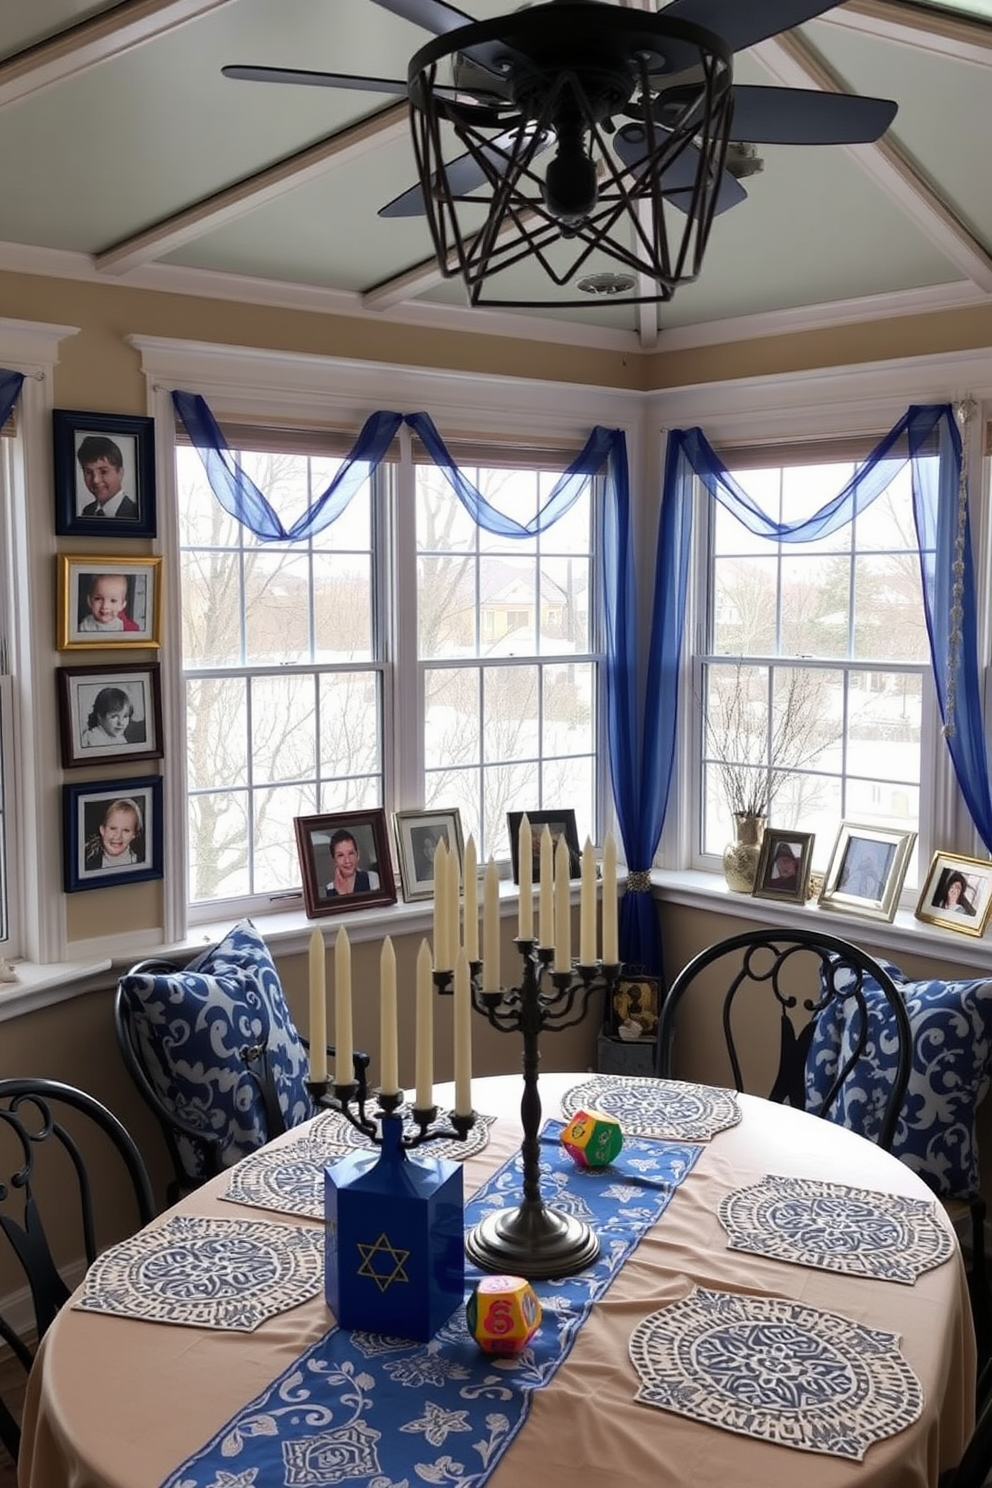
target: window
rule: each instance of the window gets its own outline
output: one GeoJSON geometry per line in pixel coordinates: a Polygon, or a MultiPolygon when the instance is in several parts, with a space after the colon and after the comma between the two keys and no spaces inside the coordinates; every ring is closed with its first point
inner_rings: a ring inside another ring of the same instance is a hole
{"type": "MultiPolygon", "coordinates": [[[[383,672],[379,638],[382,632],[375,577],[378,493],[387,473],[359,491],[339,520],[308,542],[262,543],[223,509],[208,485],[197,451],[179,446],[177,464],[187,756],[189,899],[194,903],[277,895],[300,885],[293,817],[380,805],[383,801],[383,672]]],[[[235,455],[288,527],[325,488],[338,467],[337,457],[309,452],[304,434],[296,435],[296,447],[258,431],[251,448],[235,448],[235,455]]]]}
{"type": "MultiPolygon", "coordinates": [[[[694,688],[700,702],[697,745],[702,781],[697,851],[702,858],[718,854],[733,835],[723,759],[759,798],[777,784],[769,815],[773,824],[815,832],[814,862],[824,867],[842,818],[918,831],[929,718],[935,713],[908,466],[873,504],[833,536],[806,544],[775,543],[752,535],[716,502],[709,502],[704,643],[695,659],[694,688]]],[[[855,465],[801,454],[792,462],[733,471],[764,512],[783,523],[809,516],[841,489],[855,465]]]]}

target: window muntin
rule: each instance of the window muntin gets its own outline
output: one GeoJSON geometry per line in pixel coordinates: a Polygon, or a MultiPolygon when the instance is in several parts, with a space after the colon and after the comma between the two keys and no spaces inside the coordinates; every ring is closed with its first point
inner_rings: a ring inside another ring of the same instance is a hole
{"type": "MultiPolygon", "coordinates": [[[[721,720],[720,696],[742,696],[744,725],[736,749],[737,763],[767,774],[771,738],[789,695],[807,700],[812,723],[807,749],[797,752],[769,812],[772,823],[815,832],[815,865],[824,865],[843,818],[918,831],[925,708],[931,706],[930,666],[908,466],[870,507],[837,533],[808,544],[785,544],[754,537],[715,501],[710,506],[705,650],[696,659],[695,687],[703,718],[721,720]]],[[[738,480],[769,516],[791,523],[809,515],[840,490],[855,466],[833,462],[806,466],[794,464],[740,471],[738,480]]],[[[718,854],[733,832],[712,736],[700,720],[699,739],[702,781],[698,850],[704,857],[718,854]]],[[[915,860],[906,881],[914,882],[915,860]]]]}
{"type": "MultiPolygon", "coordinates": [[[[457,806],[483,857],[509,857],[506,812],[512,809],[574,807],[580,836],[596,836],[597,809],[600,652],[596,643],[594,522],[600,491],[592,481],[568,513],[544,534],[530,539],[508,539],[475,526],[439,470],[429,464],[416,466],[418,598],[418,650],[424,694],[424,805],[457,806]]],[[[543,506],[560,472],[553,470],[464,465],[464,472],[493,507],[525,525],[543,506]]]]}
{"type": "MultiPolygon", "coordinates": [[[[336,522],[307,543],[262,543],[225,512],[210,489],[197,452],[181,445],[176,451],[187,751],[189,901],[196,903],[277,895],[300,885],[293,824],[295,817],[383,804],[382,665],[376,649],[381,628],[377,606],[375,480],[366,483],[336,522]]],[[[340,464],[336,459],[283,449],[237,449],[235,455],[289,528],[325,488],[340,464]]]]}

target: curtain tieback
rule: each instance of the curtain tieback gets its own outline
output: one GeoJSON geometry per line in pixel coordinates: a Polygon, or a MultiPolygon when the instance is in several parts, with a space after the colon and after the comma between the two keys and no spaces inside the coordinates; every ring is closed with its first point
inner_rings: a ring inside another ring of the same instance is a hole
{"type": "Polygon", "coordinates": [[[627,892],[638,893],[648,893],[651,889],[651,877],[650,870],[643,871],[628,871],[627,880],[627,892]]]}

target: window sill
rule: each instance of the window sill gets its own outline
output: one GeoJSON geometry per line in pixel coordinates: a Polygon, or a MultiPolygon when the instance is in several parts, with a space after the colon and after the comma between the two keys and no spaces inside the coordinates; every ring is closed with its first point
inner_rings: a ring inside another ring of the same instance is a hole
{"type": "Polygon", "coordinates": [[[660,902],[679,904],[742,920],[811,928],[817,924],[838,937],[858,943],[867,942],[872,949],[899,964],[899,954],[918,955],[988,974],[990,959],[988,938],[962,935],[918,920],[910,909],[899,909],[892,923],[824,909],[811,900],[801,905],[753,897],[728,890],[722,876],[695,871],[654,870],[651,875],[653,897],[660,902]]]}

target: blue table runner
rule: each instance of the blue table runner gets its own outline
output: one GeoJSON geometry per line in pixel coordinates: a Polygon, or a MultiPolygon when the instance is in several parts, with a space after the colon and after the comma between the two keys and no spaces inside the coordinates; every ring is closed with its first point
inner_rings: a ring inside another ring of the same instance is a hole
{"type": "MultiPolygon", "coordinates": [[[[664,1211],[703,1150],[700,1145],[629,1138],[609,1169],[579,1170],[559,1145],[562,1123],[548,1121],[542,1135],[542,1194],[548,1204],[589,1221],[602,1243],[598,1261],[575,1277],[533,1283],[544,1310],[541,1328],[523,1354],[506,1357],[483,1355],[467,1332],[463,1305],[428,1343],[333,1327],[166,1480],[162,1488],[259,1488],[262,1484],[325,1488],[345,1482],[357,1487],[415,1481],[482,1488],[526,1421],[533,1392],[550,1381],[569,1354],[582,1323],[638,1243],[664,1211]]],[[[519,1153],[495,1172],[465,1206],[466,1227],[520,1201],[522,1173],[519,1153]]],[[[481,1274],[469,1265],[466,1277],[470,1289],[481,1274]]]]}

